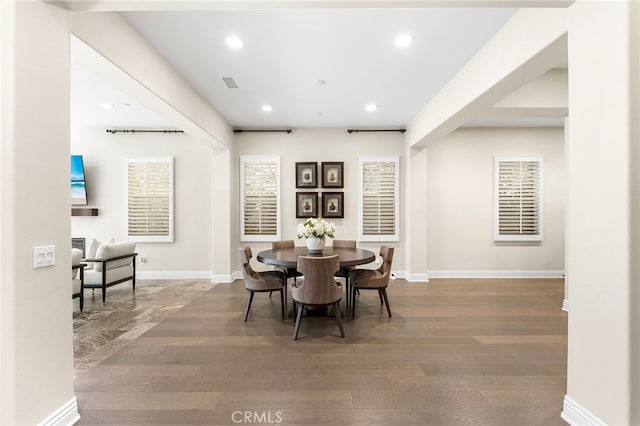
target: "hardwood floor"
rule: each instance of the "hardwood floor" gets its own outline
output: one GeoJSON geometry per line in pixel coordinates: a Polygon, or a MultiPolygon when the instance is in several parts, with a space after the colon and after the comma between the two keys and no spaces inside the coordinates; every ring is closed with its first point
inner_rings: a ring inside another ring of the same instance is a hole
{"type": "MultiPolygon", "coordinates": [[[[143,320],[120,321],[120,330],[130,328],[134,337],[117,348],[93,350],[91,366],[81,352],[92,345],[77,348],[76,358],[83,360],[75,384],[81,418],[79,424],[141,425],[178,424],[222,425],[245,424],[323,425],[561,425],[560,413],[566,388],[567,317],[562,310],[563,280],[459,280],[447,279],[415,284],[396,279],[388,289],[393,318],[388,317],[375,292],[364,292],[359,297],[355,319],[345,317],[346,338],[342,340],[334,317],[303,317],[298,342],[292,340],[293,320],[280,320],[279,298],[257,293],[247,323],[241,321],[246,295],[242,281],[216,286],[207,291],[203,282],[167,283],[169,294],[179,295],[181,285],[193,288],[181,300],[185,307],[172,309],[155,323],[143,320]],[[141,331],[139,321],[147,325],[146,331],[141,331]]],[[[90,333],[111,322],[105,314],[76,327],[76,341],[85,341],[78,334],[90,333]]],[[[132,298],[130,288],[115,289],[107,296],[107,305],[125,303],[132,298]]],[[[163,290],[153,290],[158,299],[145,301],[156,312],[176,298],[162,296],[163,290]]],[[[100,304],[88,301],[85,312],[75,316],[74,322],[91,317],[100,304]]],[[[135,295],[138,300],[147,282],[139,281],[135,295]]],[[[161,287],[156,281],[148,284],[161,287]]]]}

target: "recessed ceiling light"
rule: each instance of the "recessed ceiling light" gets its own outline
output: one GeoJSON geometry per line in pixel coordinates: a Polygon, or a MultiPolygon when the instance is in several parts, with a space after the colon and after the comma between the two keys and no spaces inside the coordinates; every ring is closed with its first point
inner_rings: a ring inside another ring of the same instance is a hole
{"type": "Polygon", "coordinates": [[[409,34],[400,34],[395,38],[394,42],[396,46],[401,47],[405,47],[411,44],[413,39],[413,37],[409,34]]]}
{"type": "Polygon", "coordinates": [[[111,109],[115,108],[115,106],[114,104],[106,103],[101,103],[98,105],[104,109],[111,109]]]}
{"type": "Polygon", "coordinates": [[[244,43],[239,37],[231,35],[233,36],[228,36],[225,40],[226,43],[229,48],[235,49],[239,49],[243,47],[244,43]]]}
{"type": "Polygon", "coordinates": [[[274,108],[270,105],[266,104],[262,106],[261,109],[266,112],[271,112],[273,109],[274,108]]]}
{"type": "Polygon", "coordinates": [[[378,110],[379,106],[375,104],[371,103],[366,105],[365,108],[367,111],[372,112],[378,110]]]}

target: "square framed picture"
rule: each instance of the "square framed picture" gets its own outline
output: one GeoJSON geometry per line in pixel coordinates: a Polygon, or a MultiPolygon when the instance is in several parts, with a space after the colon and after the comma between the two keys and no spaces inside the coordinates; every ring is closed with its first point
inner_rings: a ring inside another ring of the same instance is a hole
{"type": "Polygon", "coordinates": [[[318,188],[317,169],[317,162],[296,162],[296,188],[318,188]]]}
{"type": "Polygon", "coordinates": [[[344,186],[343,176],[344,172],[344,162],[322,162],[322,188],[343,188],[344,186]]]}
{"type": "Polygon", "coordinates": [[[344,192],[324,192],[322,195],[322,217],[327,218],[344,218],[344,192]]]}
{"type": "Polygon", "coordinates": [[[85,238],[72,238],[72,248],[76,248],[82,250],[82,258],[85,258],[85,242],[86,242],[85,238]]]}
{"type": "Polygon", "coordinates": [[[296,192],[296,218],[305,218],[318,217],[318,194],[315,192],[296,192]]]}

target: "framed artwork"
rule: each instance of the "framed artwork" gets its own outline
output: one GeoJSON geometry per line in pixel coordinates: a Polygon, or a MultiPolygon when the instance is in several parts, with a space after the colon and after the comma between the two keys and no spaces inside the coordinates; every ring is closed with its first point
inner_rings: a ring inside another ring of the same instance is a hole
{"type": "Polygon", "coordinates": [[[296,162],[296,188],[318,188],[317,171],[317,162],[296,162]]]}
{"type": "Polygon", "coordinates": [[[343,188],[344,186],[343,176],[344,162],[322,162],[322,188],[343,188]]]}
{"type": "Polygon", "coordinates": [[[82,258],[85,258],[85,238],[72,238],[72,248],[77,248],[82,250],[82,258]]]}
{"type": "Polygon", "coordinates": [[[322,196],[322,217],[327,218],[344,218],[344,192],[324,192],[322,196]]]}
{"type": "Polygon", "coordinates": [[[318,217],[318,194],[315,192],[296,192],[296,218],[305,218],[318,217]]]}

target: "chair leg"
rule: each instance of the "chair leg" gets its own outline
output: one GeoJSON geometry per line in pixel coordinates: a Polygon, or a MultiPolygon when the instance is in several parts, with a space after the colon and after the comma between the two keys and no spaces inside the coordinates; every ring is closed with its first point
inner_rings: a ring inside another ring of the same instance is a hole
{"type": "Polygon", "coordinates": [[[250,308],[254,294],[254,292],[250,290],[249,291],[249,292],[246,306],[244,314],[244,322],[248,321],[247,320],[250,308]]]}
{"type": "Polygon", "coordinates": [[[381,306],[382,305],[384,304],[382,292],[382,289],[379,289],[378,292],[379,297],[380,301],[381,306]]]}
{"type": "Polygon", "coordinates": [[[337,320],[340,329],[341,335],[343,339],[345,336],[343,324],[342,319],[340,313],[340,309],[339,302],[335,302],[334,304],[334,308],[335,316],[337,320]]]}
{"type": "Polygon", "coordinates": [[[282,318],[284,321],[285,317],[285,303],[286,305],[285,297],[285,293],[286,295],[284,288],[280,290],[281,296],[281,308],[282,318]]]}
{"type": "Polygon", "coordinates": [[[351,295],[352,293],[351,300],[351,314],[352,318],[355,318],[355,314],[356,296],[356,290],[357,290],[352,284],[352,288],[351,295]]]}
{"type": "Polygon", "coordinates": [[[389,318],[393,317],[392,316],[390,308],[386,291],[386,288],[381,288],[380,291],[386,305],[387,310],[389,318]]]}
{"type": "Polygon", "coordinates": [[[295,305],[297,305],[298,309],[296,316],[296,321],[294,331],[293,340],[297,340],[297,337],[300,325],[303,310],[305,306],[299,303],[295,305]]]}
{"type": "Polygon", "coordinates": [[[104,283],[102,286],[102,297],[103,303],[106,303],[106,286],[104,283]]]}

